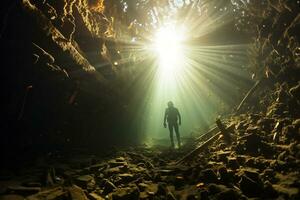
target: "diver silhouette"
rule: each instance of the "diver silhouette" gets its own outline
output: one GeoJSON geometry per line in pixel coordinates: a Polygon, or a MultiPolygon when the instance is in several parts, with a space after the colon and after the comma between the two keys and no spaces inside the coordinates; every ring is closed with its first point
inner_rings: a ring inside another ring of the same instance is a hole
{"type": "Polygon", "coordinates": [[[176,136],[178,144],[178,147],[182,146],[181,145],[179,130],[179,127],[177,126],[181,125],[181,116],[178,110],[174,105],[172,101],[169,101],[167,105],[169,105],[168,106],[165,111],[164,120],[164,124],[163,124],[166,129],[166,120],[168,123],[168,128],[169,128],[171,144],[171,145],[173,149],[175,145],[174,144],[173,133],[173,129],[175,129],[176,136]]]}

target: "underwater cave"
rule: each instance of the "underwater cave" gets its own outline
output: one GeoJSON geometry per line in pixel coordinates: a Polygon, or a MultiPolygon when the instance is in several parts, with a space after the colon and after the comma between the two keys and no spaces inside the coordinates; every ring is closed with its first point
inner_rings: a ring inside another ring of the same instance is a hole
{"type": "Polygon", "coordinates": [[[0,14],[0,29],[3,96],[1,130],[0,200],[26,199],[31,200],[45,199],[49,200],[152,199],[184,200],[203,199],[231,200],[238,199],[300,199],[300,193],[300,48],[300,1],[296,0],[56,0],[3,0],[0,14]]]}

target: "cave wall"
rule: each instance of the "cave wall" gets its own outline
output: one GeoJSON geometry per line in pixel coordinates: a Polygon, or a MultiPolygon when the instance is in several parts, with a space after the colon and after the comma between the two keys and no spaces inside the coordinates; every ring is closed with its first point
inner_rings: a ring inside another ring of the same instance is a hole
{"type": "MultiPolygon", "coordinates": [[[[259,85],[242,112],[246,112],[250,109],[260,112],[269,112],[271,102],[277,101],[278,95],[272,91],[276,90],[280,91],[284,94],[290,96],[299,96],[293,92],[288,88],[299,88],[300,60],[300,43],[299,39],[300,31],[300,2],[291,0],[277,1],[264,0],[262,1],[252,1],[245,4],[240,1],[234,1],[239,13],[239,17],[235,24],[237,29],[252,35],[251,45],[248,54],[250,61],[250,70],[252,74],[252,80],[261,81],[259,85]]],[[[290,106],[291,108],[289,112],[297,115],[298,111],[296,107],[290,106]]]]}
{"type": "Polygon", "coordinates": [[[107,44],[114,44],[109,21],[103,13],[97,1],[78,0],[72,1],[40,1],[28,0],[3,2],[4,8],[1,12],[1,49],[2,69],[1,78],[4,96],[2,107],[4,118],[1,123],[1,145],[3,154],[7,156],[22,151],[34,152],[76,147],[81,146],[86,147],[105,148],[109,146],[123,144],[135,137],[128,138],[123,131],[128,129],[124,97],[109,83],[116,72],[112,64],[116,51],[107,44]]]}
{"type": "MultiPolygon", "coordinates": [[[[89,145],[99,147],[104,147],[108,144],[121,144],[138,140],[137,133],[129,131],[134,109],[127,106],[130,101],[129,95],[134,95],[133,91],[125,92],[122,88],[126,88],[126,78],[118,83],[112,81],[119,69],[113,63],[121,57],[117,50],[117,43],[114,37],[118,34],[114,28],[120,24],[113,15],[121,9],[114,6],[111,1],[95,0],[60,0],[56,1],[44,0],[16,0],[12,1],[4,1],[1,13],[1,58],[3,71],[1,75],[4,97],[2,107],[4,118],[1,123],[3,127],[1,145],[5,152],[35,147],[50,148],[63,148],[67,146],[89,145]]],[[[252,61],[253,79],[267,78],[274,86],[276,82],[288,82],[292,87],[299,79],[299,3],[291,0],[283,1],[265,1],[252,1],[245,4],[240,1],[232,1],[238,10],[236,14],[236,26],[238,30],[253,36],[253,46],[249,53],[252,61]]],[[[130,19],[120,15],[126,26],[130,25],[130,19]]],[[[140,31],[133,31],[136,35],[140,31]]]]}

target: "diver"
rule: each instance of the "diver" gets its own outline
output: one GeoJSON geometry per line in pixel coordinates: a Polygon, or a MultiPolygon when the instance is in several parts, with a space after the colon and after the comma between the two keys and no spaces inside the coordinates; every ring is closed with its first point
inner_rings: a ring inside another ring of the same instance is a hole
{"type": "Polygon", "coordinates": [[[170,134],[171,143],[171,147],[173,148],[175,147],[174,144],[173,133],[173,129],[175,129],[176,136],[177,138],[178,146],[180,149],[181,144],[179,131],[179,127],[177,126],[181,125],[181,116],[178,110],[174,105],[172,101],[169,101],[167,105],[168,105],[168,108],[166,108],[164,118],[164,128],[166,128],[166,121],[168,122],[168,126],[170,134]]]}

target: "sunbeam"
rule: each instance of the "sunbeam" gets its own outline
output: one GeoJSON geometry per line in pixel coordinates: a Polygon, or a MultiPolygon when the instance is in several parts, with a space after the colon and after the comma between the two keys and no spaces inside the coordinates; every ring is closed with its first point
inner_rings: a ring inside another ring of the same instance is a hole
{"type": "MultiPolygon", "coordinates": [[[[194,128],[207,129],[221,113],[228,113],[230,108],[236,103],[235,101],[240,95],[241,89],[248,86],[251,82],[249,74],[244,70],[248,62],[247,55],[248,44],[231,44],[227,40],[224,44],[217,42],[211,42],[214,39],[218,40],[215,35],[210,37],[210,34],[214,34],[220,29],[224,26],[230,23],[232,18],[227,13],[227,6],[221,13],[206,12],[207,9],[203,6],[201,12],[190,3],[185,14],[176,9],[172,8],[170,12],[163,12],[164,16],[159,17],[160,15],[153,17],[153,27],[146,33],[142,36],[145,38],[144,42],[130,42],[136,44],[122,50],[129,54],[133,54],[135,59],[139,57],[139,62],[136,62],[137,71],[141,69],[139,74],[136,74],[136,79],[133,84],[135,95],[132,102],[137,105],[137,117],[141,124],[141,131],[146,139],[159,138],[169,138],[168,131],[163,128],[163,117],[167,102],[172,100],[182,115],[182,124],[180,130],[183,137],[189,137],[194,128]],[[210,39],[209,43],[206,38],[210,39]],[[143,99],[139,98],[143,95],[143,99]]],[[[131,59],[125,58],[120,63],[126,61],[131,59]]],[[[226,39],[226,35],[220,35],[226,39]]],[[[217,1],[214,5],[219,5],[217,1]]],[[[150,11],[154,13],[157,11],[150,11]]]]}

